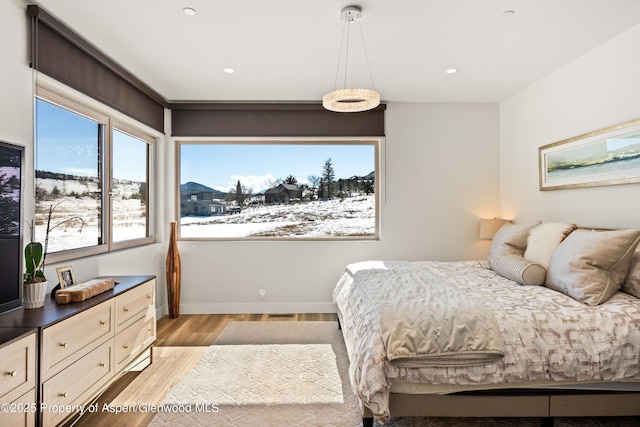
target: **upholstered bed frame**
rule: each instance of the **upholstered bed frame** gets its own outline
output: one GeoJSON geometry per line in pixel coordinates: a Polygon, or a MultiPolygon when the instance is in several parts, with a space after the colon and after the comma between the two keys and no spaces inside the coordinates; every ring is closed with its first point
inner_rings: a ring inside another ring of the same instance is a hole
{"type": "MultiPolygon", "coordinates": [[[[596,417],[629,416],[640,418],[640,382],[625,382],[622,388],[619,383],[599,383],[597,389],[584,387],[562,388],[556,387],[496,389],[492,390],[458,392],[449,394],[420,394],[390,393],[389,402],[389,412],[391,417],[411,417],[415,416],[432,417],[515,417],[540,418],[542,426],[553,426],[555,417],[596,417]]],[[[373,414],[363,403],[362,407],[363,419],[363,426],[373,426],[373,414]]],[[[597,231],[613,231],[606,228],[576,227],[597,231]]],[[[339,322],[342,322],[342,315],[338,309],[339,322]]],[[[640,252],[640,245],[635,260],[640,252]]]]}
{"type": "MultiPolygon", "coordinates": [[[[621,391],[619,387],[620,382],[608,389],[607,384],[599,384],[599,390],[589,390],[550,388],[529,389],[523,388],[463,392],[447,394],[416,394],[390,393],[389,403],[391,417],[505,417],[540,418],[542,427],[553,427],[555,417],[594,417],[631,416],[640,417],[640,383],[625,383],[625,391],[621,391]]],[[[373,427],[373,414],[366,406],[362,404],[363,427],[373,427]]],[[[338,325],[341,330],[341,315],[338,310],[338,325]]]]}
{"type": "MultiPolygon", "coordinates": [[[[391,417],[410,416],[451,417],[540,417],[542,427],[554,426],[554,417],[624,416],[640,416],[640,385],[637,392],[605,391],[590,391],[534,389],[508,389],[504,390],[467,392],[443,395],[428,394],[424,395],[391,393],[389,400],[391,417]]],[[[369,409],[363,406],[363,427],[373,426],[373,418],[369,409]]]]}

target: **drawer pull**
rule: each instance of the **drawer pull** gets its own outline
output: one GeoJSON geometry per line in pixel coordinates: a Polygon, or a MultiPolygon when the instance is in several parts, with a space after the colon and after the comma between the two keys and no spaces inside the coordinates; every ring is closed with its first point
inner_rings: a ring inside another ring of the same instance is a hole
{"type": "Polygon", "coordinates": [[[151,295],[148,294],[147,297],[147,299],[151,299],[151,295]]]}
{"type": "Polygon", "coordinates": [[[13,371],[7,372],[8,375],[12,377],[14,377],[18,374],[17,373],[14,369],[13,371]]]}
{"type": "Polygon", "coordinates": [[[124,307],[124,312],[128,312],[130,310],[126,307],[124,307]]]}
{"type": "Polygon", "coordinates": [[[65,341],[64,343],[60,343],[60,346],[64,348],[67,348],[68,346],[68,345],[65,341]]]}
{"type": "Polygon", "coordinates": [[[129,346],[125,344],[124,346],[123,344],[123,348],[125,349],[128,349],[129,346]]]}
{"type": "Polygon", "coordinates": [[[106,321],[102,320],[100,320],[100,325],[105,325],[106,323],[106,321]]]}
{"type": "Polygon", "coordinates": [[[98,365],[101,367],[105,367],[106,365],[107,364],[103,362],[98,365]]]}
{"type": "Polygon", "coordinates": [[[152,332],[152,328],[150,328],[152,327],[148,328],[148,332],[152,332]]]}
{"type": "Polygon", "coordinates": [[[63,392],[65,393],[60,393],[60,395],[58,396],[65,398],[67,397],[67,392],[63,392]]]}

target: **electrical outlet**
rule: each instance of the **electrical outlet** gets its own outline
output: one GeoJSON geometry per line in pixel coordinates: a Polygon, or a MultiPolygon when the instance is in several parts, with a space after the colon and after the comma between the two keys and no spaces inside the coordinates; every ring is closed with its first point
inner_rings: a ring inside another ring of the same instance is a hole
{"type": "Polygon", "coordinates": [[[259,297],[260,299],[264,299],[266,296],[266,290],[264,289],[260,289],[259,292],[259,297]]]}

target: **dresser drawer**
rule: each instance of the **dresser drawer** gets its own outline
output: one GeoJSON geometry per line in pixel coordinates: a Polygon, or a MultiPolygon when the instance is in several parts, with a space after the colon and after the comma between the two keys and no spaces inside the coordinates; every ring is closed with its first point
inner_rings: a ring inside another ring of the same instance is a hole
{"type": "Polygon", "coordinates": [[[63,411],[59,414],[54,411],[46,411],[47,406],[58,408],[68,405],[83,404],[104,386],[114,376],[113,359],[113,340],[109,340],[43,383],[42,390],[42,401],[45,408],[42,412],[44,425],[55,425],[63,420],[71,414],[63,411]]]}
{"type": "Polygon", "coordinates": [[[30,389],[36,387],[36,334],[34,333],[10,344],[0,349],[0,397],[3,402],[11,401],[27,392],[30,389]]]}
{"type": "Polygon", "coordinates": [[[41,375],[42,379],[47,379],[82,356],[95,347],[92,343],[97,345],[105,339],[113,337],[114,328],[113,303],[111,299],[43,330],[41,375]]]}
{"type": "Polygon", "coordinates": [[[17,399],[10,403],[9,411],[0,412],[0,425],[4,426],[21,427],[32,427],[36,425],[35,420],[37,411],[36,394],[35,388],[32,389],[17,399]]]}
{"type": "Polygon", "coordinates": [[[124,329],[141,317],[144,317],[149,309],[155,307],[155,280],[151,280],[117,297],[115,302],[116,310],[116,334],[124,329]]]}
{"type": "Polygon", "coordinates": [[[151,315],[140,319],[123,331],[115,336],[115,349],[116,373],[123,369],[155,341],[156,326],[155,315],[151,315]]]}

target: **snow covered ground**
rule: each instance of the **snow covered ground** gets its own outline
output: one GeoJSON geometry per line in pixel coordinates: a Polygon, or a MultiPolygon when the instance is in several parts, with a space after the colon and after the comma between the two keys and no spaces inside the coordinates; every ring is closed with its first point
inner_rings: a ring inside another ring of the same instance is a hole
{"type": "MultiPolygon", "coordinates": [[[[101,214],[98,200],[91,196],[100,190],[94,181],[47,179],[37,179],[38,190],[48,194],[48,199],[38,203],[36,210],[36,240],[44,243],[46,232],[46,222],[50,206],[55,206],[51,220],[51,227],[55,227],[50,231],[48,252],[53,252],[97,245],[100,240],[99,228],[101,219],[101,214]],[[63,222],[77,216],[83,219],[84,224],[79,220],[63,222]]],[[[113,204],[113,241],[117,242],[139,238],[144,238],[146,234],[146,205],[139,199],[129,197],[139,192],[139,182],[120,182],[114,189],[113,204]]],[[[25,242],[30,240],[29,230],[25,229],[25,242]]]]}
{"type": "Polygon", "coordinates": [[[375,237],[375,195],[346,198],[287,205],[265,206],[246,208],[240,214],[205,217],[181,217],[180,236],[186,238],[200,238],[204,237],[225,238],[252,237],[304,237],[317,238],[355,236],[375,237]]]}
{"type": "MultiPolygon", "coordinates": [[[[353,197],[325,201],[303,202],[296,204],[263,206],[244,208],[240,214],[204,217],[184,217],[180,219],[180,238],[232,238],[255,237],[321,238],[340,237],[375,237],[375,195],[357,195],[353,197]]],[[[52,216],[51,226],[56,226],[50,233],[48,251],[53,252],[97,245],[100,239],[99,230],[101,215],[98,202],[91,194],[99,190],[95,183],[89,181],[38,179],[38,188],[49,194],[49,199],[38,204],[36,216],[36,240],[44,242],[48,209],[52,205],[57,205],[52,216]],[[80,216],[84,221],[84,225],[78,220],[70,221],[59,226],[55,225],[75,216],[80,216]],[[55,187],[60,195],[52,196],[55,187]]],[[[138,183],[125,183],[115,189],[113,199],[113,240],[117,242],[146,237],[146,205],[136,198],[130,196],[139,191],[138,183]]],[[[29,240],[29,230],[25,228],[25,242],[29,240]]]]}

